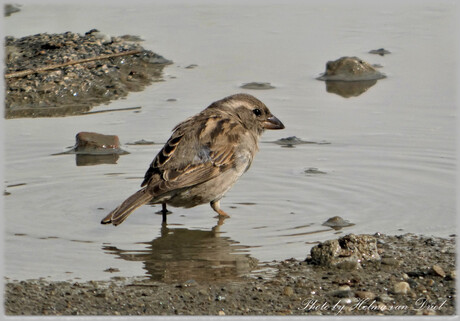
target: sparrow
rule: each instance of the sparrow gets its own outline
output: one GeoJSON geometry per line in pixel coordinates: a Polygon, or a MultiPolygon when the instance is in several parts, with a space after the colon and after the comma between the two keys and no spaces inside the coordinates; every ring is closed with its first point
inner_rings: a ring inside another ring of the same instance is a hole
{"type": "Polygon", "coordinates": [[[265,129],[284,129],[283,123],[271,113],[265,104],[253,96],[248,94],[239,93],[214,102],[204,110],[180,123],[173,130],[172,135],[153,160],[145,174],[140,190],[129,197],[119,206],[102,219],[101,223],[119,225],[137,208],[147,203],[154,204],[163,204],[163,220],[165,220],[166,206],[190,208],[202,204],[209,203],[213,210],[218,213],[219,217],[229,217],[220,207],[220,201],[226,192],[233,186],[240,176],[248,170],[258,149],[258,140],[265,129]]]}

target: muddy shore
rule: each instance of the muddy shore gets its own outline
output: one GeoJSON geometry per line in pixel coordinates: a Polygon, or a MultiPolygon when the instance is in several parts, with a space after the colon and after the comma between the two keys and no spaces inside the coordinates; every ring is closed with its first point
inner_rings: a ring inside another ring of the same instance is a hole
{"type": "Polygon", "coordinates": [[[125,97],[131,92],[140,91],[154,82],[162,81],[162,69],[173,62],[153,52],[145,49],[140,45],[142,39],[132,35],[110,36],[93,28],[83,35],[70,32],[59,34],[50,34],[44,33],[18,38],[7,36],[5,40],[5,118],[32,117],[50,117],[76,115],[89,111],[92,107],[125,97]]]}
{"type": "Polygon", "coordinates": [[[455,286],[455,236],[448,238],[427,237],[408,234],[397,236],[376,234],[371,236],[375,241],[378,259],[370,261],[362,260],[359,267],[348,264],[338,265],[334,267],[314,264],[310,256],[304,261],[292,259],[263,265],[256,271],[231,282],[198,282],[192,279],[181,283],[167,284],[143,278],[127,278],[115,277],[108,281],[70,282],[53,282],[43,279],[11,282],[7,280],[5,287],[5,315],[451,315],[455,314],[456,291],[455,286]]]}

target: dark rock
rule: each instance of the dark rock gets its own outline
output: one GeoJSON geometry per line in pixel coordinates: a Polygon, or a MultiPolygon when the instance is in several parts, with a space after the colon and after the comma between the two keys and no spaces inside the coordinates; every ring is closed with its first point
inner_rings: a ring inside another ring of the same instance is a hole
{"type": "Polygon", "coordinates": [[[330,218],[325,222],[323,224],[324,226],[328,226],[333,228],[334,229],[339,230],[344,227],[347,227],[355,225],[347,220],[345,220],[341,217],[339,216],[335,216],[330,218]]]}
{"type": "Polygon", "coordinates": [[[149,141],[142,139],[137,141],[136,141],[132,143],[127,143],[127,145],[153,145],[154,143],[153,141],[149,141]]]}
{"type": "Polygon", "coordinates": [[[103,164],[116,164],[117,161],[120,155],[129,154],[128,152],[120,148],[120,144],[118,136],[114,135],[107,135],[90,132],[81,132],[76,135],[76,145],[69,150],[61,153],[52,154],[55,155],[76,154],[76,166],[83,166],[103,164]]]}
{"type": "Polygon", "coordinates": [[[79,132],[76,136],[76,144],[74,148],[75,152],[81,154],[117,154],[120,148],[120,142],[118,136],[114,135],[107,135],[91,132],[79,132]]]}
{"type": "Polygon", "coordinates": [[[277,87],[273,86],[268,82],[249,82],[251,83],[246,83],[242,85],[241,84],[241,88],[248,89],[258,90],[262,90],[273,89],[277,87]]]}
{"type": "Polygon", "coordinates": [[[387,54],[390,54],[391,52],[383,48],[378,49],[370,50],[369,53],[373,54],[377,54],[381,56],[383,56],[387,54]]]}
{"type": "Polygon", "coordinates": [[[309,175],[324,174],[328,174],[326,173],[327,172],[321,171],[317,168],[311,167],[305,170],[304,171],[305,174],[309,175]]]}

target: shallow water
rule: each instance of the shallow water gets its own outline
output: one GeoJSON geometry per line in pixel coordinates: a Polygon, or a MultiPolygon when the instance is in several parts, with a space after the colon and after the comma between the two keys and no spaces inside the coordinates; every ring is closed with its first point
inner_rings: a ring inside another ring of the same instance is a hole
{"type": "Polygon", "coordinates": [[[144,276],[171,282],[202,278],[231,279],[254,268],[254,264],[292,257],[303,259],[316,242],[336,237],[336,233],[419,233],[429,235],[446,236],[456,232],[455,165],[456,161],[455,56],[455,6],[449,2],[361,3],[347,4],[310,2],[271,3],[263,5],[229,4],[213,5],[208,3],[190,5],[168,4],[111,7],[94,5],[24,5],[21,11],[5,19],[5,34],[17,37],[43,32],[84,32],[96,28],[111,35],[135,34],[145,39],[143,46],[173,60],[174,64],[165,68],[164,82],[154,84],[142,92],[130,94],[127,98],[92,110],[141,106],[142,110],[101,113],[63,118],[13,119],[5,121],[5,189],[9,194],[4,197],[5,249],[5,276],[11,279],[45,278],[54,279],[106,279],[113,276],[144,276]],[[101,218],[137,189],[150,162],[177,123],[202,109],[213,101],[236,92],[247,92],[259,97],[286,126],[285,130],[265,133],[253,166],[223,199],[222,206],[232,216],[219,227],[210,206],[205,205],[190,209],[174,209],[166,227],[161,228],[161,216],[153,214],[159,207],[142,206],[120,227],[99,225],[101,218]],[[326,62],[345,55],[357,56],[372,64],[380,64],[388,78],[378,81],[360,95],[347,98],[327,91],[325,83],[314,79],[324,71],[326,62]],[[76,155],[56,155],[74,144],[76,134],[81,131],[92,131],[119,136],[127,155],[121,155],[114,165],[76,166],[76,155]],[[288,148],[272,142],[291,135],[312,142],[327,142],[331,144],[300,144],[288,148]],[[334,215],[356,224],[337,231],[321,224],[334,215]],[[268,90],[241,89],[241,84],[266,81],[276,88],[268,90]],[[381,57],[367,52],[383,47],[393,53],[381,57]],[[155,145],[126,145],[142,139],[155,141],[155,145]]]}

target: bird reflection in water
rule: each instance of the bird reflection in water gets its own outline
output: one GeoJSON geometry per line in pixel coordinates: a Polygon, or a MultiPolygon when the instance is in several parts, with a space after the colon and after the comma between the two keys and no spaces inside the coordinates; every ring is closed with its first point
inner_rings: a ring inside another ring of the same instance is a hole
{"type": "Polygon", "coordinates": [[[228,237],[221,236],[219,230],[221,222],[210,230],[194,230],[183,228],[170,228],[163,222],[161,230],[161,236],[149,242],[137,243],[146,245],[146,249],[140,250],[121,249],[113,246],[104,246],[103,250],[120,258],[129,261],[142,261],[149,277],[153,280],[169,283],[184,282],[188,280],[205,281],[235,280],[256,268],[258,261],[247,253],[248,246],[241,245],[228,237]]]}

